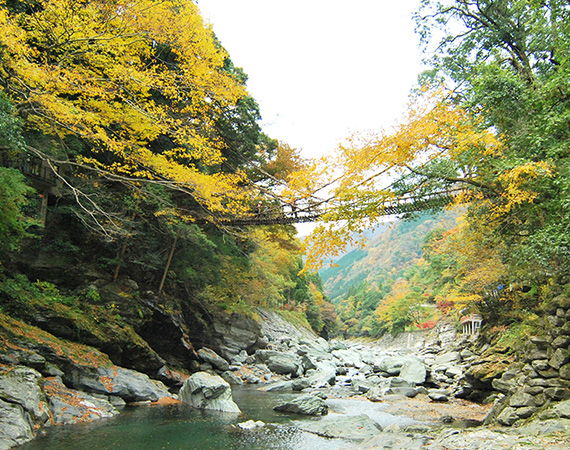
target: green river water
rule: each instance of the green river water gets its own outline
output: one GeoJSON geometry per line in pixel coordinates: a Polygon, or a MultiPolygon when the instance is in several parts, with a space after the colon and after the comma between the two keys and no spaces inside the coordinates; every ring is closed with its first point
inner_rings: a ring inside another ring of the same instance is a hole
{"type": "MultiPolygon", "coordinates": [[[[236,388],[233,393],[234,399],[242,411],[241,415],[227,414],[197,410],[187,405],[149,406],[126,407],[119,416],[86,424],[54,427],[48,430],[46,435],[22,446],[21,450],[219,450],[348,450],[357,448],[353,443],[338,439],[328,439],[298,430],[295,426],[295,421],[321,419],[287,415],[275,412],[271,409],[281,401],[294,395],[289,393],[270,393],[250,388],[236,388]],[[231,426],[250,419],[261,420],[270,425],[251,431],[243,431],[231,426]]],[[[410,419],[394,416],[384,412],[378,404],[351,400],[330,400],[329,405],[332,411],[343,414],[352,415],[365,413],[384,427],[392,422],[404,425],[415,423],[410,419]]]]}

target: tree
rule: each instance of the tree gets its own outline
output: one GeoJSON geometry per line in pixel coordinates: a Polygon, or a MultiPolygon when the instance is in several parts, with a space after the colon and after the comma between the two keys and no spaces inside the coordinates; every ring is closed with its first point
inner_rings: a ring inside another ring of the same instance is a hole
{"type": "Polygon", "coordinates": [[[454,99],[438,90],[419,97],[410,106],[407,119],[390,133],[354,135],[339,147],[337,155],[296,174],[293,181],[305,190],[316,192],[323,186],[332,186],[333,193],[326,204],[328,209],[322,217],[325,224],[318,227],[304,243],[310,254],[307,260],[307,267],[318,268],[326,254],[336,255],[344,247],[358,240],[358,234],[378,223],[385,213],[385,208],[391,201],[408,196],[424,197],[430,194],[460,189],[486,193],[495,191],[497,179],[489,176],[484,167],[491,159],[500,155],[503,143],[500,136],[485,127],[481,120],[472,117],[469,111],[455,104],[454,99]],[[323,175],[331,172],[339,174],[334,181],[323,175]]]}
{"type": "Polygon", "coordinates": [[[39,0],[33,3],[13,2],[0,4],[0,25],[3,31],[0,41],[0,81],[3,91],[11,98],[26,126],[44,135],[53,137],[50,148],[34,149],[43,157],[65,162],[88,173],[98,173],[116,181],[136,182],[144,180],[182,191],[212,213],[246,211],[249,193],[243,184],[246,178],[243,171],[221,172],[215,168],[224,162],[224,139],[215,127],[226,128],[221,118],[226,117],[247,94],[238,76],[225,68],[227,55],[214,39],[211,29],[204,25],[194,2],[178,0],[95,1],[84,3],[68,0],[39,0]],[[72,145],[78,137],[80,145],[72,145]]]}

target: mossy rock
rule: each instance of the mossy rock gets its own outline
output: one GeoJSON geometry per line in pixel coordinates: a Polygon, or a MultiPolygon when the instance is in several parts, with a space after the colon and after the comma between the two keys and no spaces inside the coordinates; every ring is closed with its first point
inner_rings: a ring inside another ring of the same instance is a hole
{"type": "Polygon", "coordinates": [[[492,379],[500,378],[507,369],[514,363],[515,359],[514,355],[506,356],[503,354],[495,354],[497,353],[488,355],[484,358],[482,363],[473,367],[470,372],[474,378],[483,383],[491,383],[492,379]]]}

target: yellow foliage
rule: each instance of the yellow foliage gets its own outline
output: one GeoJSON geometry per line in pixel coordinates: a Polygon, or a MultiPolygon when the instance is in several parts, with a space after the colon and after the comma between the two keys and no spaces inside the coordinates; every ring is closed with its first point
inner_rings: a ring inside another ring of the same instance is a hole
{"type": "Polygon", "coordinates": [[[508,212],[515,206],[522,203],[532,203],[538,194],[526,188],[525,184],[540,177],[552,177],[554,174],[553,166],[549,163],[544,161],[528,162],[515,167],[501,174],[499,178],[504,184],[504,190],[501,196],[507,201],[499,207],[501,208],[495,208],[495,212],[499,215],[508,212]]]}
{"type": "MultiPolygon", "coordinates": [[[[486,129],[466,111],[446,99],[441,91],[426,94],[409,105],[408,113],[401,124],[388,133],[360,133],[352,135],[339,147],[336,155],[316,161],[312,166],[291,176],[291,195],[306,195],[326,188],[329,199],[326,203],[327,208],[322,217],[324,224],[318,227],[306,240],[304,244],[309,255],[306,264],[307,270],[316,270],[322,267],[322,261],[329,255],[337,255],[348,245],[361,242],[360,236],[365,229],[372,227],[380,221],[384,214],[384,207],[396,198],[390,183],[396,178],[411,171],[421,171],[422,166],[434,160],[445,159],[459,163],[466,153],[475,153],[480,158],[500,156],[503,143],[501,137],[491,130],[486,129]]],[[[466,170],[464,176],[465,180],[476,182],[476,170],[466,170]]]]}
{"type": "Polygon", "coordinates": [[[38,0],[32,13],[11,13],[5,2],[0,2],[0,77],[4,89],[23,114],[30,126],[60,138],[73,134],[92,145],[94,157],[86,157],[78,161],[113,173],[148,179],[165,179],[183,186],[206,206],[215,211],[244,212],[243,201],[248,195],[241,186],[245,177],[242,173],[230,175],[207,175],[199,167],[221,164],[223,144],[216,134],[214,123],[221,110],[232,106],[246,94],[244,88],[222,68],[226,54],[215,41],[212,30],[205,26],[194,2],[183,0],[130,0],[78,2],[74,0],[38,0]],[[175,147],[158,154],[150,150],[150,143],[160,136],[167,136],[175,147]]]}

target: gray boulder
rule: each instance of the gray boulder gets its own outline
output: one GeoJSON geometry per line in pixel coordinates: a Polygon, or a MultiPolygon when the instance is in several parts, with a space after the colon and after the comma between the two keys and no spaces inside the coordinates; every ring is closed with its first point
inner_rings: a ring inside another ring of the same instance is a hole
{"type": "Polygon", "coordinates": [[[544,411],[540,413],[540,419],[544,420],[548,419],[557,418],[561,418],[570,419],[570,400],[564,400],[550,407],[544,411]]]}
{"type": "Polygon", "coordinates": [[[370,401],[375,402],[380,402],[384,400],[384,397],[386,389],[382,388],[381,386],[377,385],[378,386],[373,386],[366,394],[366,396],[370,401]]]}
{"type": "Polygon", "coordinates": [[[367,416],[365,414],[356,416],[330,417],[317,421],[308,421],[298,424],[299,428],[305,431],[329,438],[339,438],[357,441],[362,441],[376,436],[382,429],[379,425],[367,416]]]}
{"type": "Polygon", "coordinates": [[[221,374],[222,378],[231,385],[243,385],[244,383],[242,379],[234,374],[234,373],[230,371],[226,371],[221,374]]]}
{"type": "Polygon", "coordinates": [[[501,412],[497,418],[497,420],[501,425],[511,426],[520,419],[524,419],[530,417],[533,413],[537,411],[537,407],[526,407],[516,408],[508,406],[501,412]]]}
{"type": "Polygon", "coordinates": [[[443,353],[435,357],[434,365],[442,365],[456,363],[461,361],[461,356],[459,352],[452,351],[452,352],[443,353]]]}
{"type": "Polygon", "coordinates": [[[0,450],[5,450],[26,443],[34,438],[31,424],[27,421],[26,412],[22,406],[17,404],[6,402],[0,399],[0,450]]]}
{"type": "Polygon", "coordinates": [[[45,397],[39,385],[44,381],[42,375],[35,370],[24,366],[17,366],[1,375],[0,376],[0,399],[12,403],[19,404],[26,411],[31,414],[32,420],[36,421],[45,422],[49,416],[46,408],[45,397]]]}
{"type": "Polygon", "coordinates": [[[49,416],[46,398],[40,386],[44,382],[39,372],[24,366],[16,366],[0,373],[0,450],[6,449],[23,444],[34,438],[34,430],[39,429],[45,424],[49,416]]]}
{"type": "Polygon", "coordinates": [[[201,359],[222,371],[226,371],[230,369],[229,363],[215,352],[208,348],[204,347],[199,349],[197,353],[201,359]]]}
{"type": "Polygon", "coordinates": [[[432,389],[428,391],[428,396],[432,401],[439,402],[445,402],[449,401],[449,393],[447,390],[443,389],[432,389]]]}
{"type": "Polygon", "coordinates": [[[276,350],[262,349],[260,349],[255,352],[254,356],[256,361],[263,364],[266,364],[269,359],[269,358],[283,354],[284,353],[276,350]]]}
{"type": "Polygon", "coordinates": [[[272,408],[277,411],[297,414],[319,416],[326,415],[328,412],[328,407],[323,399],[313,395],[308,394],[298,396],[287,402],[272,408]]]}
{"type": "Polygon", "coordinates": [[[230,385],[224,380],[221,377],[204,372],[197,372],[188,378],[185,382],[179,393],[180,400],[197,408],[202,409],[206,409],[232,413],[239,413],[240,409],[234,402],[232,398],[231,389],[230,385]]]}
{"type": "Polygon", "coordinates": [[[149,401],[154,402],[164,397],[172,397],[165,385],[161,382],[151,379],[145,374],[116,366],[111,367],[103,367],[81,370],[74,370],[69,377],[65,379],[66,383],[70,385],[75,389],[92,393],[117,396],[122,398],[127,402],[132,402],[149,401]]]}
{"type": "Polygon", "coordinates": [[[299,339],[299,346],[306,346],[309,350],[310,353],[325,356],[330,353],[331,349],[329,343],[324,339],[320,337],[314,339],[299,339]]]}
{"type": "Polygon", "coordinates": [[[118,414],[117,410],[108,400],[94,397],[79,391],[69,389],[63,385],[59,379],[55,378],[46,380],[45,385],[46,392],[48,392],[50,409],[52,418],[52,423],[56,425],[65,425],[79,423],[85,423],[104,418],[108,418],[118,414]]]}
{"type": "Polygon", "coordinates": [[[306,377],[309,380],[312,387],[325,387],[329,385],[333,386],[336,382],[336,365],[331,361],[320,361],[316,363],[316,369],[311,370],[307,372],[306,377]]]}
{"type": "Polygon", "coordinates": [[[268,368],[273,372],[280,374],[290,374],[296,376],[301,375],[303,371],[302,368],[302,362],[298,356],[290,353],[280,353],[269,358],[266,363],[268,368]]]}
{"type": "Polygon", "coordinates": [[[408,357],[398,356],[390,356],[383,359],[379,362],[374,365],[374,372],[382,372],[390,376],[397,376],[400,374],[401,370],[404,365],[409,359],[408,357]]]}
{"type": "Polygon", "coordinates": [[[359,351],[351,349],[345,350],[336,350],[332,351],[332,355],[339,360],[341,364],[350,367],[355,367],[359,368],[364,365],[361,359],[359,351]]]}

